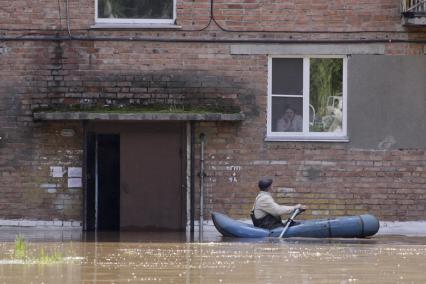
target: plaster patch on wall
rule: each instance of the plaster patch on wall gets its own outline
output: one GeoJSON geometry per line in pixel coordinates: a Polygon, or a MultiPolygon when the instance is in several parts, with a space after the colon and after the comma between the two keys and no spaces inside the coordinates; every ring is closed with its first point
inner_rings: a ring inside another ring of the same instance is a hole
{"type": "Polygon", "coordinates": [[[303,172],[303,176],[307,178],[307,179],[311,181],[315,180],[319,178],[321,174],[321,171],[322,170],[311,167],[305,171],[303,172]]]}
{"type": "Polygon", "coordinates": [[[60,187],[60,185],[58,184],[41,184],[40,187],[46,191],[48,193],[56,193],[57,191],[60,187]]]}
{"type": "Polygon", "coordinates": [[[274,160],[270,161],[270,164],[273,165],[287,165],[288,163],[288,161],[282,160],[274,160]]]}
{"type": "Polygon", "coordinates": [[[392,146],[396,144],[396,141],[394,137],[392,136],[387,136],[378,144],[378,148],[382,150],[387,150],[391,148],[392,148],[392,146]]]}
{"type": "Polygon", "coordinates": [[[42,220],[17,219],[16,219],[0,219],[0,226],[21,227],[26,227],[47,228],[51,228],[49,227],[56,228],[60,227],[63,228],[70,228],[81,229],[82,225],[83,224],[79,221],[62,221],[56,220],[52,221],[42,220]]]}
{"type": "Polygon", "coordinates": [[[311,213],[313,216],[320,215],[330,215],[330,212],[327,210],[320,211],[318,210],[312,210],[311,213]]]}
{"type": "Polygon", "coordinates": [[[304,161],[304,164],[307,165],[313,166],[317,165],[322,166],[336,166],[336,162],[324,161],[304,161]]]}
{"type": "Polygon", "coordinates": [[[275,190],[278,193],[293,193],[297,191],[293,188],[281,187],[276,187],[275,190]]]}
{"type": "Polygon", "coordinates": [[[57,188],[58,186],[57,184],[43,183],[45,184],[41,184],[40,187],[41,188],[57,188]]]}
{"type": "Polygon", "coordinates": [[[6,46],[0,46],[0,55],[7,54],[11,51],[11,48],[10,48],[6,46]]]}
{"type": "Polygon", "coordinates": [[[268,160],[255,160],[253,161],[249,164],[258,165],[269,165],[270,163],[270,161],[268,160]]]}
{"type": "Polygon", "coordinates": [[[255,160],[251,162],[248,164],[255,165],[287,165],[288,163],[288,161],[284,160],[255,160]]]}
{"type": "Polygon", "coordinates": [[[54,188],[48,188],[47,191],[49,193],[55,193],[58,191],[54,188]]]}

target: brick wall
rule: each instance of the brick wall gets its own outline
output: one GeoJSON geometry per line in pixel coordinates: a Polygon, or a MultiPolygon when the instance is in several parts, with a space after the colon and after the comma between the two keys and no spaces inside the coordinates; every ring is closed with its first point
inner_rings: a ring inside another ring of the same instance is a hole
{"type": "Polygon", "coordinates": [[[45,57],[49,50],[53,50],[52,43],[10,42],[1,45],[4,51],[0,56],[0,63],[2,67],[0,73],[0,95],[1,99],[0,120],[1,127],[0,158],[1,190],[0,219],[16,219],[65,220],[81,220],[82,200],[81,189],[67,189],[67,178],[53,179],[49,176],[50,166],[82,166],[82,140],[81,125],[77,123],[68,124],[60,123],[35,123],[32,118],[31,99],[38,96],[40,89],[46,88],[47,84],[45,67],[50,65],[48,61],[49,56],[45,57]],[[75,133],[74,137],[63,137],[60,132],[64,128],[74,129],[75,133]]]}
{"type": "MultiPolygon", "coordinates": [[[[312,210],[304,216],[326,217],[371,212],[384,220],[425,220],[426,162],[425,149],[392,149],[388,150],[356,149],[340,143],[265,142],[266,124],[267,55],[230,55],[230,44],[219,40],[325,40],[394,39],[425,40],[425,29],[406,29],[400,25],[399,1],[286,1],[241,1],[215,1],[215,17],[221,27],[232,31],[228,33],[212,22],[205,31],[197,31],[209,23],[209,1],[177,1],[177,23],[183,27],[177,30],[88,30],[94,23],[94,1],[69,1],[72,35],[113,36],[187,40],[192,38],[194,42],[118,41],[26,41],[18,38],[10,41],[0,41],[0,137],[0,159],[1,191],[0,219],[82,220],[82,189],[68,189],[66,177],[53,179],[49,173],[50,166],[82,166],[82,128],[80,123],[49,123],[32,121],[32,110],[42,107],[125,105],[136,105],[156,103],[171,105],[203,105],[245,112],[246,118],[242,123],[214,122],[196,124],[196,133],[206,132],[206,210],[222,211],[235,217],[247,218],[257,191],[256,184],[260,176],[272,176],[279,201],[285,203],[306,203],[312,210]],[[73,129],[76,133],[71,137],[61,136],[61,129],[73,129]]],[[[1,1],[0,22],[1,36],[43,35],[66,34],[65,1],[47,1],[1,1]]],[[[424,44],[411,42],[387,42],[385,52],[390,55],[424,55],[424,44]]]]}
{"type": "Polygon", "coordinates": [[[310,210],[305,213],[305,218],[363,214],[367,212],[373,213],[382,220],[424,220],[426,182],[425,165],[426,157],[425,150],[390,150],[386,151],[351,149],[344,144],[310,143],[262,142],[262,130],[240,128],[236,131],[226,130],[226,125],[205,125],[202,129],[206,134],[206,193],[207,207],[209,211],[227,212],[240,218],[247,218],[258,190],[257,183],[260,176],[272,177],[274,181],[274,193],[277,200],[284,204],[307,204],[310,210]],[[237,132],[241,137],[236,137],[237,132]]]}
{"type": "MultiPolygon", "coordinates": [[[[227,29],[234,30],[289,30],[312,31],[323,30],[327,31],[372,30],[401,30],[399,1],[392,0],[346,1],[329,1],[325,0],[311,1],[306,0],[286,1],[270,1],[250,0],[234,1],[214,0],[214,15],[219,24],[227,29]]],[[[45,29],[52,30],[60,28],[66,28],[66,1],[37,1],[18,0],[14,1],[0,1],[3,8],[0,16],[2,28],[17,29],[45,29]]],[[[195,30],[203,28],[209,22],[210,10],[210,1],[177,0],[177,23],[185,29],[191,29],[195,30]]],[[[71,28],[78,30],[87,28],[94,23],[95,1],[87,0],[70,1],[69,0],[69,11],[71,28]]]]}

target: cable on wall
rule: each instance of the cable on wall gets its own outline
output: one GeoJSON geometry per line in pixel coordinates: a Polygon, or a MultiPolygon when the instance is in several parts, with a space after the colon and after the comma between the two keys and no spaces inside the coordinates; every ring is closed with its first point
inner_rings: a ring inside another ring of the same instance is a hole
{"type": "MultiPolygon", "coordinates": [[[[407,43],[424,44],[426,43],[426,39],[354,39],[332,40],[321,39],[319,40],[305,40],[283,39],[223,39],[217,38],[213,39],[193,38],[171,38],[149,37],[121,36],[72,36],[72,40],[87,41],[119,41],[142,42],[166,42],[171,43],[175,42],[184,43],[251,43],[294,44],[356,44],[389,43],[407,43]]],[[[63,41],[71,38],[67,36],[48,35],[12,36],[4,36],[0,35],[0,41],[21,41],[25,40],[34,41],[63,41]]]]}

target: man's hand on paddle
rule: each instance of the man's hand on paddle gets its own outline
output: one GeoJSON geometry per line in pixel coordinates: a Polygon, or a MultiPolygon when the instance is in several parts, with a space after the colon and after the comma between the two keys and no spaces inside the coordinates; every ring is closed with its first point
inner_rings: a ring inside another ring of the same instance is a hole
{"type": "Polygon", "coordinates": [[[300,211],[304,211],[307,210],[307,206],[300,204],[298,204],[294,206],[294,210],[299,209],[300,211]]]}

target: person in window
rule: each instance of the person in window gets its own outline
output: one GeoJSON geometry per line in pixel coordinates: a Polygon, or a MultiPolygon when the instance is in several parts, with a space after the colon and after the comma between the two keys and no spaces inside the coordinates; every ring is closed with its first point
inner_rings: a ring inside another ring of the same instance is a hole
{"type": "Polygon", "coordinates": [[[294,206],[290,206],[280,205],[275,202],[270,192],[269,192],[272,188],[272,179],[262,179],[258,182],[258,186],[260,191],[256,198],[253,208],[251,212],[251,216],[254,226],[267,229],[273,229],[284,225],[282,222],[281,216],[292,212],[297,209],[306,210],[306,206],[299,204],[294,206]]]}
{"type": "Polygon", "coordinates": [[[298,114],[296,114],[296,112],[294,108],[288,105],[287,104],[284,108],[284,112],[282,116],[277,122],[277,131],[280,132],[298,132],[302,131],[303,121],[302,116],[298,114]]]}

